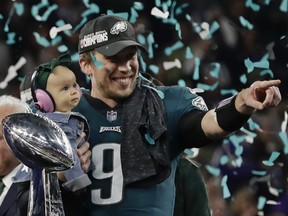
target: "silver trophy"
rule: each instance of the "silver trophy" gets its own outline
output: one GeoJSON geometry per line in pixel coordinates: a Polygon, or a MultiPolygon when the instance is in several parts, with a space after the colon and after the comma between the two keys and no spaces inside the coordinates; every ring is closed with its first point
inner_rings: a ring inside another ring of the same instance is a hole
{"type": "Polygon", "coordinates": [[[3,129],[3,135],[7,143],[15,155],[22,163],[31,168],[32,172],[32,179],[30,185],[30,195],[28,210],[28,216],[65,216],[62,200],[60,188],[57,177],[57,171],[63,171],[71,168],[74,164],[73,150],[69,141],[66,135],[58,125],[48,118],[32,113],[16,113],[5,117],[2,122],[3,129]]]}

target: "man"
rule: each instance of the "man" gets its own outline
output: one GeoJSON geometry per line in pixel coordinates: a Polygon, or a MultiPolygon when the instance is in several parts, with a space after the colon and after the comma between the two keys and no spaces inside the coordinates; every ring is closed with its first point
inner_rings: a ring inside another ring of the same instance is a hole
{"type": "MultiPolygon", "coordinates": [[[[13,182],[18,176],[26,176],[24,167],[14,155],[5,141],[2,132],[2,126],[1,124],[0,139],[0,176],[5,186],[3,191],[0,196],[0,215],[3,216],[22,215],[20,209],[21,209],[27,212],[27,204],[29,192],[29,182],[13,184],[13,182]],[[16,174],[19,170],[19,174],[16,178],[16,174]]],[[[28,108],[27,104],[22,102],[18,99],[11,96],[4,95],[0,97],[0,121],[2,122],[5,116],[10,114],[24,112],[28,108]]]]}
{"type": "Polygon", "coordinates": [[[174,179],[179,155],[185,148],[200,147],[219,139],[242,127],[248,120],[255,110],[261,110],[276,106],[282,101],[278,86],[281,80],[261,81],[254,82],[249,88],[244,89],[235,96],[220,103],[217,108],[208,111],[204,101],[192,89],[175,86],[168,87],[162,86],[154,86],[139,73],[139,64],[137,54],[137,49],[146,50],[136,40],[133,28],[129,22],[121,17],[107,15],[103,15],[88,22],[82,29],[79,36],[79,50],[80,56],[79,63],[82,71],[91,78],[91,92],[84,92],[80,102],[76,110],[84,115],[90,124],[91,134],[89,141],[92,153],[92,169],[89,173],[92,182],[91,189],[87,191],[83,201],[83,215],[152,216],[173,216],[175,197],[175,188],[174,179]]]}
{"type": "MultiPolygon", "coordinates": [[[[0,216],[27,216],[27,212],[29,193],[30,181],[25,180],[30,178],[26,175],[29,175],[28,168],[23,165],[14,155],[5,141],[3,136],[2,129],[2,125],[1,123],[0,138],[0,178],[3,182],[5,186],[3,191],[0,196],[0,216]]],[[[27,103],[23,102],[19,99],[11,96],[6,95],[2,95],[0,98],[0,122],[8,115],[16,113],[21,113],[26,111],[29,107],[27,103]]],[[[85,142],[77,151],[79,158],[80,158],[81,166],[84,172],[87,172],[90,165],[90,160],[91,152],[87,149],[89,149],[89,143],[85,142]]],[[[83,136],[86,135],[82,134],[80,139],[76,141],[79,143],[83,136]]],[[[67,203],[67,211],[69,210],[69,206],[67,203]]]]}

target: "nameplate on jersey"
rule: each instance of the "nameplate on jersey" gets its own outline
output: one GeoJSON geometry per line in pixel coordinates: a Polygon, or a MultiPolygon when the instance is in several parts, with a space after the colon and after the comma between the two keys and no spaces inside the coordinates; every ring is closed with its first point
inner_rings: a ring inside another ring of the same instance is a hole
{"type": "Polygon", "coordinates": [[[108,132],[116,132],[121,133],[121,126],[108,126],[110,127],[106,126],[101,126],[99,132],[99,133],[108,132]]]}
{"type": "Polygon", "coordinates": [[[111,122],[117,120],[117,112],[112,110],[113,111],[107,111],[106,117],[109,122],[111,122]]]}

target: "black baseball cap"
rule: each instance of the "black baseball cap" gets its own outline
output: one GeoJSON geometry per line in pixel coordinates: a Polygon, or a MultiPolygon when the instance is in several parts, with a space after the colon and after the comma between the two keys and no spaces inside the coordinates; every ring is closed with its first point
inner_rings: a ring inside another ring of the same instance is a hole
{"type": "Polygon", "coordinates": [[[142,50],[147,51],[141,44],[136,41],[135,33],[133,28],[131,24],[125,19],[121,17],[113,15],[108,15],[102,14],[102,15],[86,23],[81,30],[79,36],[78,52],[80,54],[87,51],[95,50],[101,54],[105,56],[112,56],[116,54],[125,48],[129,46],[136,46],[142,50]]]}

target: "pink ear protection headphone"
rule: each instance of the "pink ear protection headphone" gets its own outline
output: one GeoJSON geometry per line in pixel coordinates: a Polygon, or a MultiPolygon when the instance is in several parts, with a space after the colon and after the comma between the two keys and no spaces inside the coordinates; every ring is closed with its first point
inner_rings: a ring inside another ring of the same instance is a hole
{"type": "Polygon", "coordinates": [[[32,79],[31,88],[31,92],[34,103],[35,108],[43,112],[54,112],[55,110],[55,104],[54,100],[52,96],[48,91],[41,89],[36,89],[36,81],[38,74],[39,76],[39,71],[35,71],[32,79]]]}
{"type": "MultiPolygon", "coordinates": [[[[35,71],[33,75],[32,74],[31,92],[34,103],[34,107],[38,110],[48,113],[56,111],[55,110],[55,102],[51,94],[47,91],[43,89],[38,88],[37,90],[36,87],[36,81],[38,74],[39,76],[39,71],[35,71]]],[[[79,85],[77,83],[77,89],[80,94],[80,98],[82,96],[82,92],[79,85]]]]}

